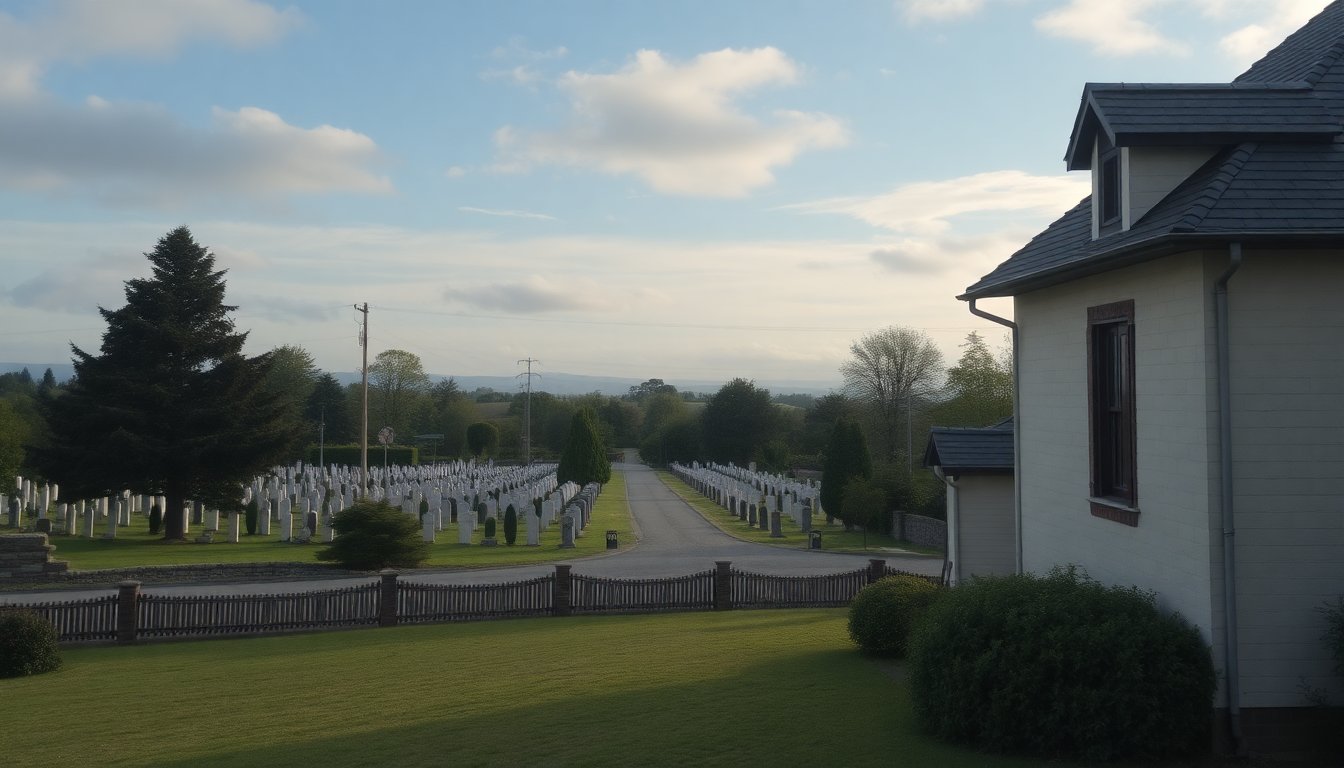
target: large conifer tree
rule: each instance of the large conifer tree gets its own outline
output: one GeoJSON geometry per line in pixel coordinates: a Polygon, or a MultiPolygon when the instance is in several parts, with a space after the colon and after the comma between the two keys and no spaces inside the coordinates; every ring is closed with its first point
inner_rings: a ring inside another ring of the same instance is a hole
{"type": "Polygon", "coordinates": [[[562,454],[557,470],[558,483],[572,481],[582,486],[593,481],[603,485],[610,480],[611,468],[604,444],[598,430],[592,409],[585,407],[577,411],[573,416],[566,447],[562,454]]]}
{"type": "Polygon", "coordinates": [[[149,254],[153,276],[125,282],[126,305],[116,310],[99,309],[108,326],[103,335],[100,354],[94,356],[72,345],[75,376],[63,397],[48,400],[46,408],[52,443],[38,452],[43,473],[61,484],[64,498],[93,497],[124,490],[165,495],[164,539],[185,539],[184,503],[189,499],[224,508],[240,505],[240,485],[267,467],[289,460],[297,415],[292,407],[264,388],[271,356],[246,357],[241,353],[247,335],[236,331],[228,314],[236,308],[225,304],[224,270],[215,270],[213,254],[195,242],[186,226],[167,233],[149,254]]]}

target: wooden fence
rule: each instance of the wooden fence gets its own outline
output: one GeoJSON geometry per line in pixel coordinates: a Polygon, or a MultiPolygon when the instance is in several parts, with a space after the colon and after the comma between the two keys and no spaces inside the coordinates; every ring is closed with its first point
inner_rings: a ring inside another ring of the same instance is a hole
{"type": "Polygon", "coordinates": [[[715,610],[775,607],[837,607],[846,605],[862,587],[882,577],[897,574],[912,575],[940,584],[939,577],[907,573],[886,567],[885,561],[874,559],[867,568],[847,573],[813,576],[774,576],[734,570],[728,561],[716,562],[716,569],[680,577],[657,579],[611,579],[570,574],[570,565],[556,565],[554,574],[518,582],[482,585],[438,585],[399,581],[397,571],[383,571],[378,582],[346,588],[274,595],[164,596],[140,594],[140,582],[123,582],[115,595],[77,601],[0,605],[0,610],[29,609],[47,618],[57,630],[62,643],[101,641],[128,643],[144,640],[257,634],[503,618],[577,614],[715,610]]]}

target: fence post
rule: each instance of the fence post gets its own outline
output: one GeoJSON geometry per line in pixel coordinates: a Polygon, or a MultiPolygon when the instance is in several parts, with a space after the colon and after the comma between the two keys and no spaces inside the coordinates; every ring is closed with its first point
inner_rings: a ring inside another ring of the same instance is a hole
{"type": "Polygon", "coordinates": [[[714,611],[730,610],[733,608],[732,602],[731,561],[716,561],[716,565],[714,589],[714,611]]]}
{"type": "Polygon", "coordinates": [[[132,580],[121,581],[118,587],[117,616],[117,643],[132,643],[136,640],[138,628],[138,601],[141,582],[132,580]]]}
{"type": "Polygon", "coordinates": [[[392,569],[383,569],[380,573],[381,581],[379,613],[379,627],[386,627],[396,626],[398,622],[398,588],[397,581],[399,572],[392,569]]]}
{"type": "Polygon", "coordinates": [[[553,591],[553,615],[558,616],[571,616],[571,566],[567,564],[556,564],[553,591]]]}
{"type": "Polygon", "coordinates": [[[885,576],[886,564],[885,559],[869,559],[868,580],[869,584],[873,583],[885,576]]]}

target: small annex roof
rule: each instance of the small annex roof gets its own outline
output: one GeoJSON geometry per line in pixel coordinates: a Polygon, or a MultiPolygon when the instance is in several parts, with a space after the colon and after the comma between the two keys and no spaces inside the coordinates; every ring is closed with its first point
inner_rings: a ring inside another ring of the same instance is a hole
{"type": "Polygon", "coordinates": [[[1218,150],[1213,157],[1125,230],[1093,239],[1091,197],[1085,198],[960,296],[962,300],[1012,295],[1187,249],[1219,246],[1235,241],[1248,245],[1328,245],[1336,248],[1344,244],[1344,0],[1336,0],[1229,85],[1093,84],[1086,87],[1066,158],[1070,168],[1091,166],[1091,145],[1101,131],[1118,146],[1202,144],[1218,150]]]}
{"type": "Polygon", "coordinates": [[[1012,418],[991,427],[973,428],[934,427],[931,431],[922,465],[928,468],[937,467],[946,474],[957,475],[970,473],[989,474],[1011,473],[1014,468],[1014,430],[1012,418]]]}

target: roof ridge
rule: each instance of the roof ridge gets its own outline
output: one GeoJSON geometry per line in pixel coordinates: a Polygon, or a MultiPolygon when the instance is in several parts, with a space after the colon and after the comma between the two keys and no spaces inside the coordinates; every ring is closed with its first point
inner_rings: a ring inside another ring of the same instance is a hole
{"type": "Polygon", "coordinates": [[[1337,39],[1321,56],[1304,75],[1303,79],[1313,88],[1329,70],[1331,66],[1339,60],[1344,51],[1344,39],[1337,39]]]}
{"type": "Polygon", "coordinates": [[[1170,228],[1169,232],[1194,232],[1225,193],[1241,169],[1258,148],[1258,143],[1248,142],[1239,145],[1229,152],[1205,187],[1205,194],[1191,206],[1187,213],[1170,228]]]}

